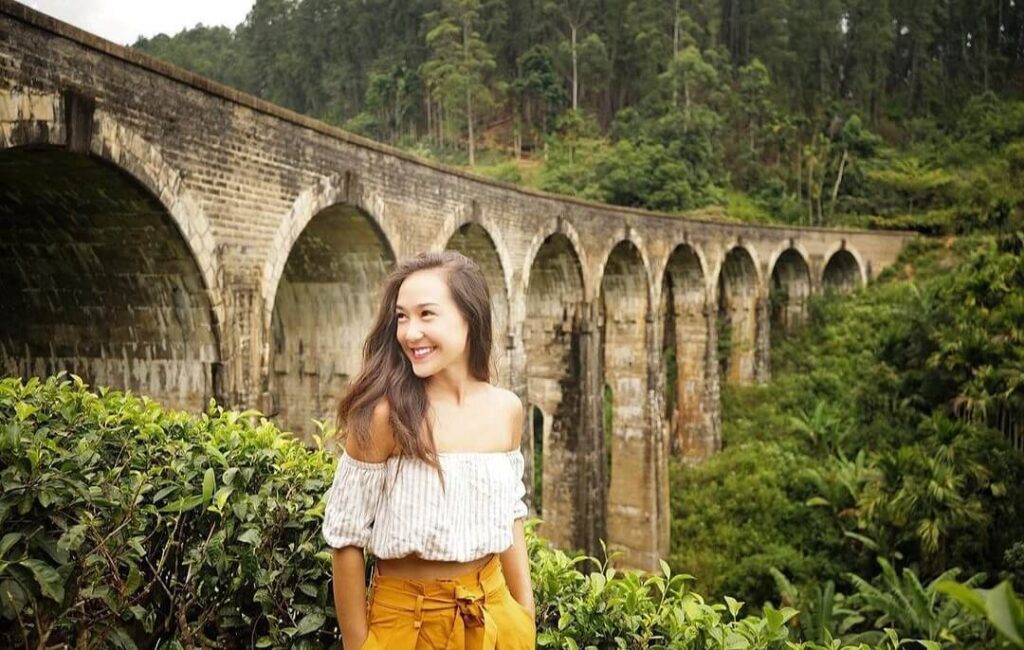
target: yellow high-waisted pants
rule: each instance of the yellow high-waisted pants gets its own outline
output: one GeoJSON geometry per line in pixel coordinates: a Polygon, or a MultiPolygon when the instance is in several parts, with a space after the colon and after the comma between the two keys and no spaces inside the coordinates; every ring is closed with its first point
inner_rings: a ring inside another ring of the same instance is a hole
{"type": "Polygon", "coordinates": [[[481,569],[452,579],[426,580],[408,580],[374,573],[369,610],[369,635],[361,650],[377,649],[398,650],[534,650],[536,640],[536,628],[533,616],[513,598],[507,586],[498,556],[494,555],[481,569]]]}

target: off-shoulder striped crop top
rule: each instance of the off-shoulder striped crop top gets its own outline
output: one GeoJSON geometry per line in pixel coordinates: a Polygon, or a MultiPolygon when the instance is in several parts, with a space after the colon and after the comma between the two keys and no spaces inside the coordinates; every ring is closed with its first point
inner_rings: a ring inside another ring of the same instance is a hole
{"type": "Polygon", "coordinates": [[[399,558],[414,553],[425,559],[465,562],[508,549],[513,544],[512,525],[514,520],[528,514],[523,480],[524,458],[519,449],[506,452],[439,452],[438,457],[444,476],[444,491],[436,470],[417,458],[392,456],[382,463],[363,462],[342,453],[330,488],[321,533],[330,547],[359,546],[381,559],[399,558]]]}

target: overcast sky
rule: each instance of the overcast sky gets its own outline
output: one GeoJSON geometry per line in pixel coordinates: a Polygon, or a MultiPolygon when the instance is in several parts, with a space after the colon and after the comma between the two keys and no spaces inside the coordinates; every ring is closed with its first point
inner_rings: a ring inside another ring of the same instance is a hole
{"type": "Polygon", "coordinates": [[[242,22],[253,4],[252,0],[122,0],[20,0],[25,4],[34,9],[119,44],[130,45],[140,36],[150,37],[160,33],[175,34],[185,28],[194,27],[198,22],[208,26],[223,25],[233,28],[242,22]]]}

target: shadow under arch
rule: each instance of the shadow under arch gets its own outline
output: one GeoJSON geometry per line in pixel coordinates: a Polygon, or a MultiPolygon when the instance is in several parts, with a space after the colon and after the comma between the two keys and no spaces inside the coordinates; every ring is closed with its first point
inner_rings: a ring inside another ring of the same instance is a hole
{"type": "Polygon", "coordinates": [[[730,383],[747,384],[754,382],[758,325],[757,305],[759,296],[760,278],[755,259],[748,247],[737,245],[727,251],[718,270],[717,282],[716,355],[719,361],[719,376],[730,383]]]}
{"type": "Polygon", "coordinates": [[[341,187],[321,184],[316,194],[306,194],[297,201],[293,214],[299,213],[282,241],[288,243],[287,254],[267,261],[264,278],[274,292],[266,297],[268,332],[265,346],[266,366],[263,376],[263,409],[283,429],[310,443],[317,430],[314,420],[324,421],[332,429],[338,400],[362,366],[365,341],[378,312],[384,280],[396,261],[391,247],[378,223],[362,208],[340,200],[348,195],[341,187]]]}
{"type": "Polygon", "coordinates": [[[649,341],[648,321],[651,291],[647,264],[640,248],[631,239],[622,239],[611,248],[600,276],[600,325],[605,391],[605,407],[611,431],[605,430],[612,459],[606,499],[609,550],[623,551],[622,561],[625,566],[654,571],[658,564],[661,535],[659,480],[663,476],[661,438],[654,430],[649,395],[649,341]]]}
{"type": "MultiPolygon", "coordinates": [[[[585,456],[582,413],[584,354],[581,345],[584,292],[582,268],[573,243],[565,234],[558,232],[549,235],[537,249],[527,270],[523,337],[526,359],[526,397],[528,405],[545,415],[544,444],[543,453],[536,453],[531,464],[535,483],[545,495],[538,511],[544,522],[541,526],[544,535],[560,548],[581,548],[586,546],[586,534],[581,501],[585,497],[585,456]]],[[[531,446],[530,453],[541,452],[531,446]]]]}
{"type": "Polygon", "coordinates": [[[46,142],[0,149],[0,245],[13,263],[0,272],[5,292],[0,329],[0,364],[8,375],[44,375],[67,369],[89,382],[146,394],[169,407],[200,411],[211,397],[224,401],[217,267],[207,223],[180,183],[180,176],[163,163],[158,151],[102,115],[96,115],[89,153],[72,151],[46,142]],[[11,267],[25,271],[11,274],[11,267]]]}
{"type": "Polygon", "coordinates": [[[791,245],[777,254],[773,260],[770,273],[769,298],[770,317],[772,332],[785,332],[793,329],[805,322],[807,315],[807,303],[812,290],[812,279],[808,258],[805,252],[791,245]]]}
{"type": "Polygon", "coordinates": [[[665,421],[669,423],[673,450],[687,462],[695,462],[709,457],[721,447],[713,421],[717,402],[712,399],[709,383],[714,377],[713,367],[708,368],[712,357],[710,344],[713,321],[707,293],[706,271],[697,250],[690,244],[678,244],[668,258],[664,269],[661,295],[664,315],[663,357],[666,376],[665,421]]]}
{"type": "Polygon", "coordinates": [[[867,280],[865,268],[858,253],[848,248],[844,244],[830,252],[825,258],[826,262],[822,272],[821,285],[823,290],[833,290],[843,293],[848,293],[865,285],[867,280]]]}

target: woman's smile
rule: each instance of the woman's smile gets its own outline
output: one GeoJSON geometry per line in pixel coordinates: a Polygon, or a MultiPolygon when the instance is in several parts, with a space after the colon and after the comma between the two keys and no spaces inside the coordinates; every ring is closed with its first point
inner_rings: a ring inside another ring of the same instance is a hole
{"type": "Polygon", "coordinates": [[[436,348],[436,346],[431,347],[415,347],[411,348],[413,356],[414,361],[419,361],[424,359],[430,355],[436,348]]]}

